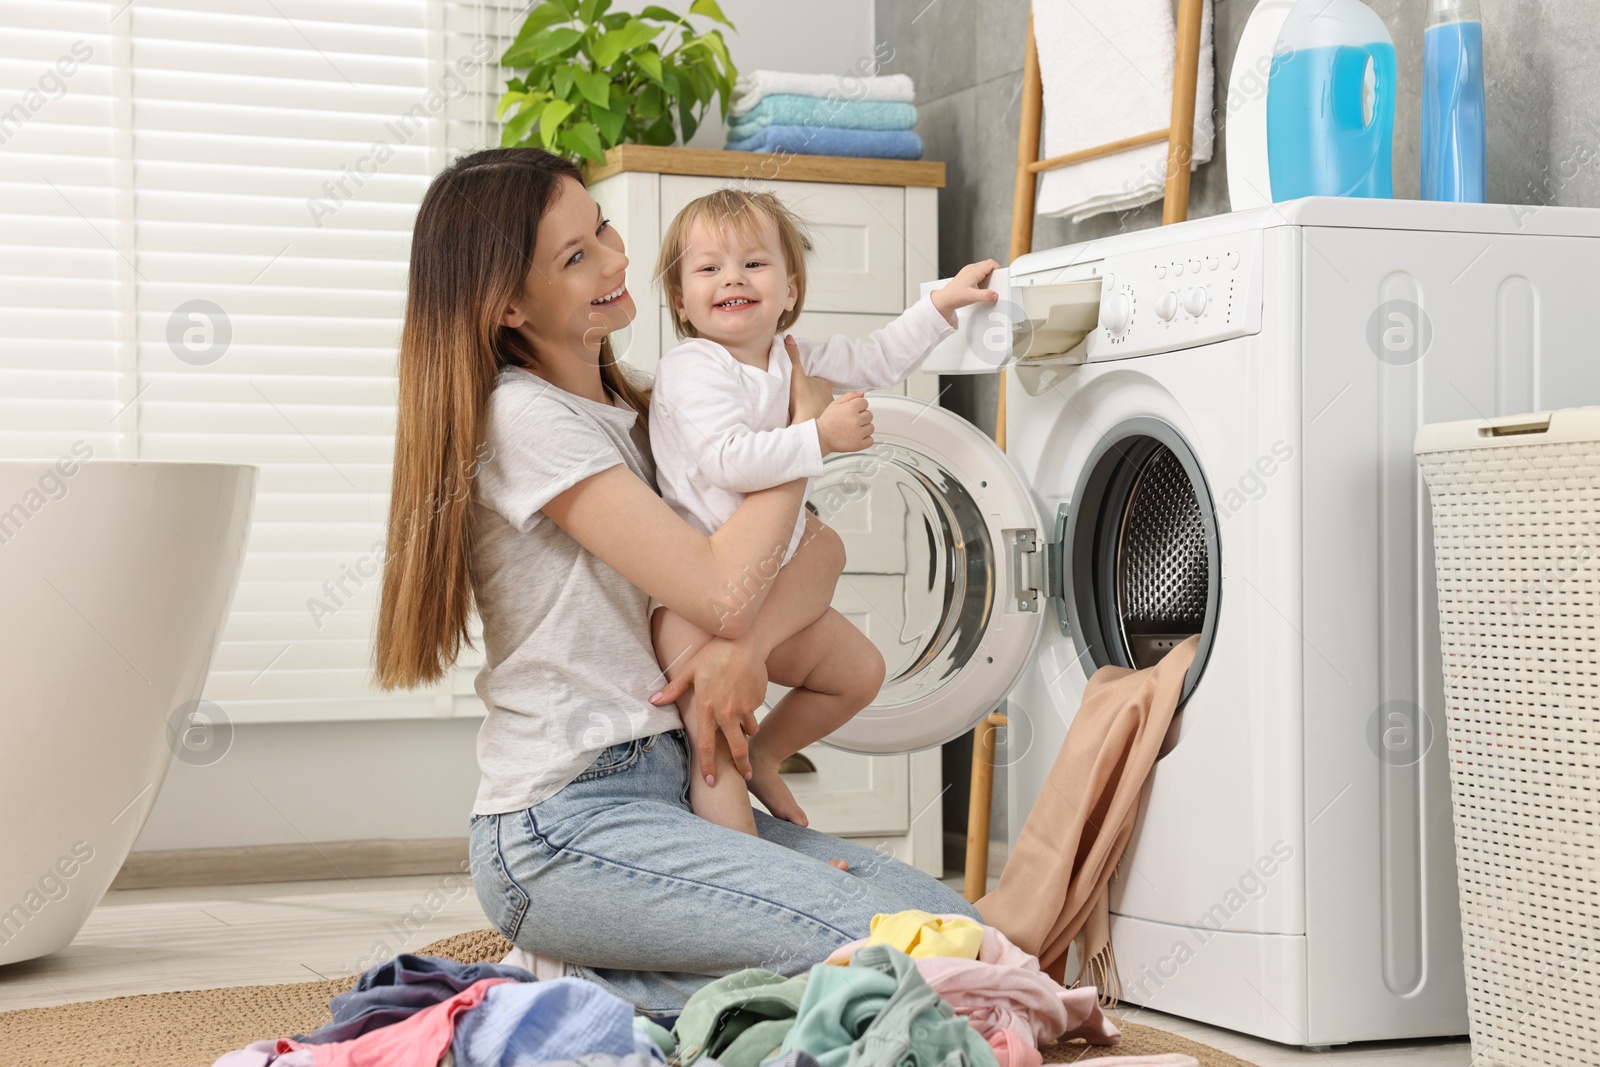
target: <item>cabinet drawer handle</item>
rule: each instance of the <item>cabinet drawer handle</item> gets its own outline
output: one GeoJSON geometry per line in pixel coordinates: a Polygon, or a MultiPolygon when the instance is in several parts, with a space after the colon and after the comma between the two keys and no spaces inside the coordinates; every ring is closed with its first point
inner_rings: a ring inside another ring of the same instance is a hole
{"type": "Polygon", "coordinates": [[[816,773],[817,769],[814,763],[808,757],[801,753],[796,753],[781,761],[777,769],[780,774],[811,773],[816,773]]]}

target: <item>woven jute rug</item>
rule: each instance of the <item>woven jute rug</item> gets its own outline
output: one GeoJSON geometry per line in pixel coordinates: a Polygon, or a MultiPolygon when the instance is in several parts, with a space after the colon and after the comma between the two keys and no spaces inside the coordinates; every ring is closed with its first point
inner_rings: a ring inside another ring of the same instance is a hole
{"type": "MultiPolygon", "coordinates": [[[[308,1032],[331,1020],[328,1000],[353,986],[355,978],[264,986],[248,986],[143,995],[0,1013],[0,1064],[4,1067],[209,1067],[218,1056],[258,1040],[308,1032]]],[[[1119,1020],[1124,1039],[1116,1046],[1096,1047],[1077,1042],[1048,1045],[1042,1049],[1044,1063],[1068,1063],[1097,1056],[1131,1056],[1176,1052],[1191,1055],[1204,1067],[1247,1067],[1251,1065],[1219,1050],[1157,1029],[1119,1020]]],[[[512,947],[493,930],[482,930],[449,937],[418,949],[417,953],[470,962],[499,961],[512,947]]]]}

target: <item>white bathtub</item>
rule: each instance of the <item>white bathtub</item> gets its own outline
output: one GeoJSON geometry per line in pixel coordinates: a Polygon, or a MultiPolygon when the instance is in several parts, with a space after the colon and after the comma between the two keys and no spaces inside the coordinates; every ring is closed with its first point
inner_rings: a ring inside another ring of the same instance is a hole
{"type": "Polygon", "coordinates": [[[141,830],[176,752],[190,757],[205,737],[189,728],[184,716],[199,698],[240,573],[254,497],[256,468],[236,465],[88,459],[82,444],[58,461],[0,460],[0,682],[6,689],[0,705],[0,965],[41,956],[68,945],[108,887],[141,830]]]}

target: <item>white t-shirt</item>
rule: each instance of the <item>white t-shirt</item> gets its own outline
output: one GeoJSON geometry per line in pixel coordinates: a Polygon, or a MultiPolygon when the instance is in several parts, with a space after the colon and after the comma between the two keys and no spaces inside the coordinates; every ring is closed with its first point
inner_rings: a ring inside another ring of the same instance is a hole
{"type": "MultiPolygon", "coordinates": [[[[664,354],[658,367],[651,401],[650,438],[662,498],[702,534],[709,535],[727,521],[748,493],[804,477],[809,481],[822,473],[822,452],[814,419],[788,425],[791,365],[781,336],[774,338],[765,369],[743,364],[719,343],[700,338],[689,339],[664,354]]],[[[955,331],[926,296],[893,321],[860,340],[837,334],[820,343],[797,339],[800,361],[807,374],[827,379],[837,391],[877,389],[896,384],[913,372],[937,342],[955,331]]],[[[804,531],[804,514],[799,514],[783,562],[792,556],[804,531]]]]}
{"type": "Polygon", "coordinates": [[[665,683],[651,647],[644,593],[570,537],[540,511],[548,501],[588,477],[622,463],[653,487],[653,473],[635,411],[622,404],[603,404],[571,394],[525,370],[503,370],[490,397],[484,450],[474,480],[471,562],[474,598],[483,623],[485,658],[474,685],[488,712],[476,739],[481,778],[473,813],[497,814],[530,808],[568,784],[608,745],[677,728],[682,724],[675,705],[652,706],[647,698],[665,683]]]}

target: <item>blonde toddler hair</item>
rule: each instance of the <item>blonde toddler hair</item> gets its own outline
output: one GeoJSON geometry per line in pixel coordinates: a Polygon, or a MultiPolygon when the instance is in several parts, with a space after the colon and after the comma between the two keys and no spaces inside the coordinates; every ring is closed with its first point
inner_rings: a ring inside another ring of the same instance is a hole
{"type": "Polygon", "coordinates": [[[669,224],[663,237],[655,270],[657,280],[664,288],[674,329],[680,340],[698,336],[695,326],[680,314],[683,286],[679,264],[686,252],[690,232],[697,221],[704,220],[718,227],[733,227],[738,236],[748,238],[758,232],[762,222],[770,219],[774,223],[787,270],[796,282],[797,296],[794,308],[785,310],[776,324],[780,334],[795,322],[803,308],[806,286],[806,255],[814,246],[799,218],[773,194],[725,188],[703,196],[687,204],[669,224]]]}

